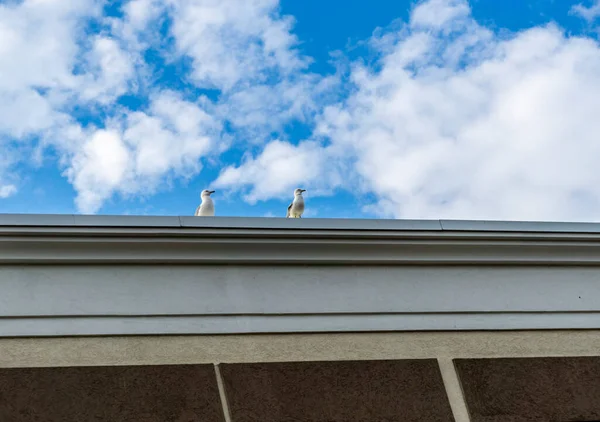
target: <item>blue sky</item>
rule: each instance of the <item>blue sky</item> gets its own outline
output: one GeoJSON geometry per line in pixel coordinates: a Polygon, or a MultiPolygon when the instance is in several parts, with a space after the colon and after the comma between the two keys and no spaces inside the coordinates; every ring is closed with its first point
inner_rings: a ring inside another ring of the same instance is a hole
{"type": "Polygon", "coordinates": [[[600,46],[597,41],[600,4],[594,1],[440,0],[415,1],[169,0],[99,1],[25,0],[0,3],[0,213],[53,213],[187,215],[194,213],[201,189],[215,188],[216,214],[224,216],[283,216],[295,187],[306,188],[307,217],[382,218],[437,218],[599,221],[600,177],[596,162],[600,152],[600,46]]]}

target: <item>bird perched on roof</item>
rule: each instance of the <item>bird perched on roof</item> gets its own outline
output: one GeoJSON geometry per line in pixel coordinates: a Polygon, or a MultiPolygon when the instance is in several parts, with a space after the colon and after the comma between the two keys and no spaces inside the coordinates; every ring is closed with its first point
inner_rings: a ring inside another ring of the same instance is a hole
{"type": "Polygon", "coordinates": [[[286,218],[301,218],[305,208],[304,198],[301,194],[307,190],[298,188],[294,192],[294,198],[291,204],[288,206],[287,211],[286,218]]]}
{"type": "Polygon", "coordinates": [[[206,189],[201,192],[201,204],[197,208],[195,212],[195,216],[214,216],[215,211],[214,203],[210,195],[216,191],[206,190],[206,189]]]}

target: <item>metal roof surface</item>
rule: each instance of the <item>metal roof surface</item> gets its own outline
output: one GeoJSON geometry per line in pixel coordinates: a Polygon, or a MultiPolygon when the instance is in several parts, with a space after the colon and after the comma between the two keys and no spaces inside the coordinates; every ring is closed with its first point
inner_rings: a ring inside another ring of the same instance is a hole
{"type": "Polygon", "coordinates": [[[334,219],[312,218],[298,219],[251,217],[204,217],[182,216],[142,216],[96,215],[48,214],[0,214],[0,227],[130,227],[149,228],[156,227],[179,228],[229,228],[269,229],[338,230],[412,231],[467,231],[514,232],[600,233],[600,223],[588,222],[555,222],[509,221],[461,220],[414,220],[392,219],[334,219]]]}

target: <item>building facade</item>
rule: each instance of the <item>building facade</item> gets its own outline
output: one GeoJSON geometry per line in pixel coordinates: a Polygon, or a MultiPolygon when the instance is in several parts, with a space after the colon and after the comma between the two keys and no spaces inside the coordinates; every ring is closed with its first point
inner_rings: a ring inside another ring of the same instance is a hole
{"type": "Polygon", "coordinates": [[[231,421],[238,422],[261,421],[436,421],[479,422],[600,420],[600,224],[507,222],[236,218],[15,215],[0,215],[0,421],[231,421]]]}

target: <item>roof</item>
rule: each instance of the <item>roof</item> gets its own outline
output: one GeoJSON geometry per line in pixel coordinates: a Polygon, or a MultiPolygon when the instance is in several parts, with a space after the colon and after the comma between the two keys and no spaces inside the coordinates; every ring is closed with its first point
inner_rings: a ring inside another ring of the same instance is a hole
{"type": "Polygon", "coordinates": [[[208,217],[180,216],[151,216],[103,215],[43,214],[0,214],[0,227],[111,227],[170,228],[217,228],[230,229],[234,228],[255,229],[315,229],[338,230],[416,231],[476,231],[546,233],[600,233],[600,223],[590,222],[557,222],[511,221],[463,220],[445,220],[363,219],[340,219],[318,218],[291,219],[259,217],[208,217]]]}
{"type": "Polygon", "coordinates": [[[600,225],[589,223],[505,222],[428,220],[289,219],[282,218],[0,215],[0,319],[0,336],[207,334],[461,330],[571,329],[600,329],[600,299],[597,282],[600,276],[600,225]]]}
{"type": "Polygon", "coordinates": [[[546,264],[600,264],[600,223],[584,223],[432,220],[340,219],[308,219],[217,217],[49,215],[26,214],[0,214],[0,263],[135,263],[152,262],[200,264],[204,263],[333,264],[546,264]]]}

